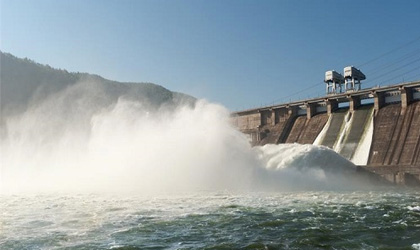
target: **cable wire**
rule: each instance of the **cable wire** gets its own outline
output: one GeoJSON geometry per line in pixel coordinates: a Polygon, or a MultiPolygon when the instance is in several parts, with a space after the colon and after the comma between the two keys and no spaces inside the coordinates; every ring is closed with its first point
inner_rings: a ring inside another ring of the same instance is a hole
{"type": "Polygon", "coordinates": [[[356,67],[359,68],[363,66],[367,65],[383,57],[401,49],[416,42],[416,41],[420,40],[420,36],[410,41],[409,42],[402,45],[383,54],[366,62],[361,64],[356,67]]]}
{"type": "MultiPolygon", "coordinates": [[[[420,40],[420,35],[414,39],[406,43],[391,50],[380,55],[361,64],[357,65],[357,68],[370,64],[384,57],[402,49],[420,40]]],[[[376,72],[393,66],[412,57],[413,55],[417,55],[420,51],[420,50],[415,50],[414,52],[410,52],[400,57],[395,61],[385,64],[385,66],[381,66],[373,68],[373,71],[376,72]]],[[[324,82],[319,83],[315,84],[303,89],[277,99],[271,102],[273,104],[286,99],[314,88],[324,82]]],[[[397,68],[387,72],[373,79],[376,80],[384,76],[399,70],[402,68],[412,64],[420,60],[420,59],[415,59],[417,60],[412,61],[397,68]]],[[[417,69],[416,68],[409,71],[399,75],[392,78],[386,79],[389,81],[411,72],[417,69]]]]}
{"type": "Polygon", "coordinates": [[[399,70],[416,62],[420,61],[420,58],[417,58],[417,59],[401,66],[392,70],[388,71],[385,73],[379,76],[372,79],[370,80],[373,82],[377,81],[377,79],[379,79],[394,72],[399,70]]]}
{"type": "Polygon", "coordinates": [[[386,79],[389,81],[393,80],[399,77],[403,76],[416,70],[420,70],[420,66],[417,67],[401,74],[394,77],[390,79],[386,79]]]}
{"type": "Polygon", "coordinates": [[[411,51],[403,56],[399,58],[397,58],[397,61],[395,61],[381,65],[381,66],[376,67],[372,70],[368,71],[369,72],[369,76],[376,75],[374,74],[380,70],[383,70],[388,68],[392,66],[408,59],[417,55],[418,54],[420,54],[420,49],[418,49],[414,51],[411,51]]]}

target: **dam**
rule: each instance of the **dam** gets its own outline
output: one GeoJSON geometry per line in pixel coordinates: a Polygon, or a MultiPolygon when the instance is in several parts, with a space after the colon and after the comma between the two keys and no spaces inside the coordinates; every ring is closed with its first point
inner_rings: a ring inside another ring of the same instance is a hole
{"type": "Polygon", "coordinates": [[[353,67],[353,77],[342,76],[334,71],[327,72],[325,77],[326,89],[326,95],[322,97],[234,112],[231,116],[232,123],[242,132],[248,135],[253,146],[259,145],[289,143],[310,144],[326,146],[332,149],[361,168],[381,176],[390,182],[403,185],[420,185],[420,81],[407,82],[386,86],[362,89],[360,81],[366,79],[362,73],[353,67]]]}

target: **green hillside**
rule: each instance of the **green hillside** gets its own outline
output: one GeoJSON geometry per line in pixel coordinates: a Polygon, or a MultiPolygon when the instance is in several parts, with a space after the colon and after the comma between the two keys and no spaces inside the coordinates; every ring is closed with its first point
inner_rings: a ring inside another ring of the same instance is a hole
{"type": "Polygon", "coordinates": [[[155,109],[163,105],[174,106],[180,103],[193,103],[195,99],[187,95],[170,91],[163,87],[152,83],[136,83],[118,82],[105,79],[99,76],[86,73],[73,73],[65,70],[52,68],[48,65],[42,65],[31,60],[18,58],[10,54],[1,52],[0,71],[1,99],[2,122],[4,117],[12,114],[16,114],[24,111],[33,104],[65,89],[80,83],[84,87],[92,90],[90,95],[100,96],[106,102],[112,102],[122,97],[129,100],[139,100],[150,108],[155,109]]]}

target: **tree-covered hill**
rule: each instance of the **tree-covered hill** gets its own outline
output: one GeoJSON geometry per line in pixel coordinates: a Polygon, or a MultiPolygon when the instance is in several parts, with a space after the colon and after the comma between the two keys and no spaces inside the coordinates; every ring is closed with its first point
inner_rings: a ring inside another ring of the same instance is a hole
{"type": "Polygon", "coordinates": [[[101,97],[108,102],[116,101],[119,98],[140,100],[151,108],[158,108],[162,105],[174,106],[180,103],[193,103],[196,99],[187,95],[170,91],[163,87],[152,83],[136,83],[118,82],[105,79],[99,76],[86,73],[72,73],[65,70],[52,68],[48,65],[43,65],[26,58],[24,59],[18,58],[8,53],[1,52],[0,69],[0,82],[2,122],[5,116],[22,112],[35,103],[52,95],[72,86],[79,84],[91,90],[91,95],[96,95],[101,97]]]}

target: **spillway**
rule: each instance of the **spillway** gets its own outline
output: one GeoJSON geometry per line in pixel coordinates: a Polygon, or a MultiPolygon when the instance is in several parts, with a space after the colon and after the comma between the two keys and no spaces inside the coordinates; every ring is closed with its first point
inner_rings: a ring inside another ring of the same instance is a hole
{"type": "Polygon", "coordinates": [[[325,114],[320,114],[315,116],[311,119],[307,119],[306,115],[297,117],[293,125],[290,133],[286,141],[286,143],[312,144],[325,125],[329,117],[325,114]]]}
{"type": "Polygon", "coordinates": [[[416,180],[420,185],[420,81],[376,88],[365,89],[348,93],[335,93],[324,97],[305,100],[256,109],[237,112],[232,115],[233,122],[241,131],[250,135],[254,145],[289,143],[310,144],[326,146],[334,150],[342,156],[355,164],[359,165],[394,182],[405,184],[408,179],[416,180]],[[246,123],[247,119],[252,119],[252,123],[246,123]]]}
{"type": "Polygon", "coordinates": [[[339,153],[346,158],[350,160],[353,156],[356,150],[360,143],[362,136],[367,128],[368,122],[373,110],[373,106],[369,105],[367,106],[363,106],[353,112],[352,116],[349,130],[345,137],[345,141],[343,144],[342,148],[339,153]]]}

